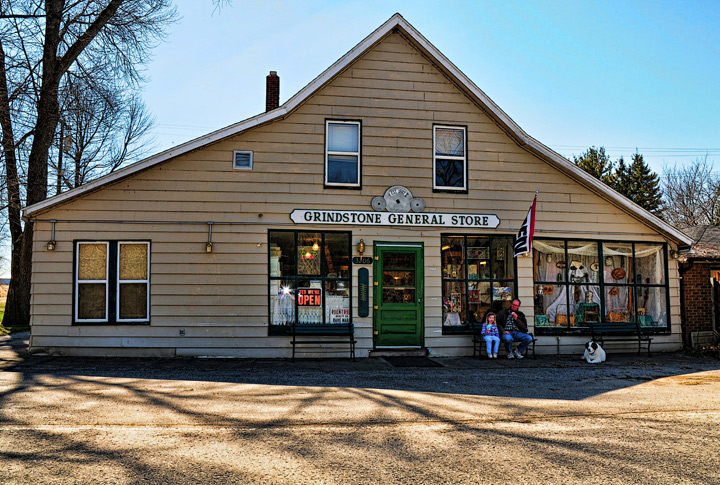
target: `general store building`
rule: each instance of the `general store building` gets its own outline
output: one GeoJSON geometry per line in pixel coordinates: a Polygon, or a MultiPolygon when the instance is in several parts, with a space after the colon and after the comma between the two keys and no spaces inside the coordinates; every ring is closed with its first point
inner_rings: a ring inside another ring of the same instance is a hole
{"type": "MultiPolygon", "coordinates": [[[[428,348],[439,357],[473,353],[467,325],[519,297],[537,338],[537,353],[576,352],[588,338],[587,318],[611,321],[639,321],[655,333],[654,349],[671,351],[682,346],[677,249],[692,242],[683,234],[605,186],[527,134],[450,61],[397,13],[283,105],[277,106],[279,77],[268,75],[268,112],[163,152],[86,185],[24,209],[24,217],[35,222],[32,286],[32,350],[58,354],[133,356],[227,356],[249,358],[283,358],[292,355],[289,334],[292,324],[354,325],[358,357],[386,347],[428,348]],[[534,251],[514,259],[513,242],[536,192],[538,196],[534,251]]],[[[328,341],[298,348],[299,357],[347,357],[347,346],[328,341]]]]}

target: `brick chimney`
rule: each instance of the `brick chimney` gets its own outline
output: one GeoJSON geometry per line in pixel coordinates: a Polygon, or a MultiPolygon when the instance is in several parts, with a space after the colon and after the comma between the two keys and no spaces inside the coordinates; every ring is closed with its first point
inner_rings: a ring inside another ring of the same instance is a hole
{"type": "Polygon", "coordinates": [[[266,112],[273,110],[279,107],[279,78],[276,71],[270,71],[269,75],[266,78],[266,112]]]}

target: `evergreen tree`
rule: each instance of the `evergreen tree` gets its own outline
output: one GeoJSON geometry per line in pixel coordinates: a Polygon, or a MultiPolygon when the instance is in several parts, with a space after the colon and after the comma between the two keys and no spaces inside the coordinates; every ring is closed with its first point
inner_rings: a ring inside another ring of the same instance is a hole
{"type": "Polygon", "coordinates": [[[659,215],[663,207],[662,194],[659,177],[644,161],[643,155],[636,152],[632,157],[632,161],[627,170],[629,177],[626,187],[618,187],[617,190],[634,202],[655,215],[659,215]]]}
{"type": "Polygon", "coordinates": [[[632,184],[630,171],[630,167],[624,162],[622,155],[616,163],[614,175],[614,182],[612,186],[615,190],[629,198],[631,197],[629,195],[632,191],[632,184]]]}
{"type": "Polygon", "coordinates": [[[604,147],[597,148],[591,147],[578,157],[573,156],[573,161],[575,165],[581,168],[596,178],[605,183],[612,186],[614,182],[613,164],[605,151],[604,147]]]}

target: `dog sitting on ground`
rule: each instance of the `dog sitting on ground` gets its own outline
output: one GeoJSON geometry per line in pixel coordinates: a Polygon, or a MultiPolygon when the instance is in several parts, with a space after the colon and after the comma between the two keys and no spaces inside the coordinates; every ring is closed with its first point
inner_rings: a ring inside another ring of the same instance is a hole
{"type": "Polygon", "coordinates": [[[606,354],[604,350],[596,341],[591,340],[586,343],[583,359],[590,363],[600,363],[606,361],[606,354]]]}

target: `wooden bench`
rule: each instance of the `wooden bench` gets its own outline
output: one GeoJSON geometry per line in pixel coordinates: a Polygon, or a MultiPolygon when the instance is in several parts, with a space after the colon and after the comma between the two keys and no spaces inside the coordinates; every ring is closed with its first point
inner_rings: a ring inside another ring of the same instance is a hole
{"type": "MultiPolygon", "coordinates": [[[[473,322],[468,324],[471,332],[473,344],[473,358],[476,354],[480,358],[484,349],[486,350],[486,343],[482,335],[482,323],[477,323],[473,322]]],[[[533,339],[527,349],[532,351],[533,360],[536,358],[535,349],[535,344],[537,340],[532,333],[528,332],[528,333],[533,339]]],[[[501,338],[500,348],[505,348],[501,338]]]]}
{"type": "Polygon", "coordinates": [[[647,349],[649,357],[651,356],[650,347],[653,338],[643,332],[640,326],[637,322],[593,322],[588,322],[591,328],[592,338],[603,346],[605,342],[626,341],[637,341],[638,345],[638,354],[639,356],[644,344],[647,349]]]}
{"type": "Polygon", "coordinates": [[[355,353],[354,325],[351,323],[343,324],[293,324],[291,331],[292,338],[291,342],[292,346],[292,360],[295,361],[295,356],[296,346],[302,344],[323,344],[332,343],[349,344],[350,348],[350,358],[354,361],[356,360],[355,353]],[[335,340],[321,339],[316,337],[348,337],[348,339],[335,340]]]}

